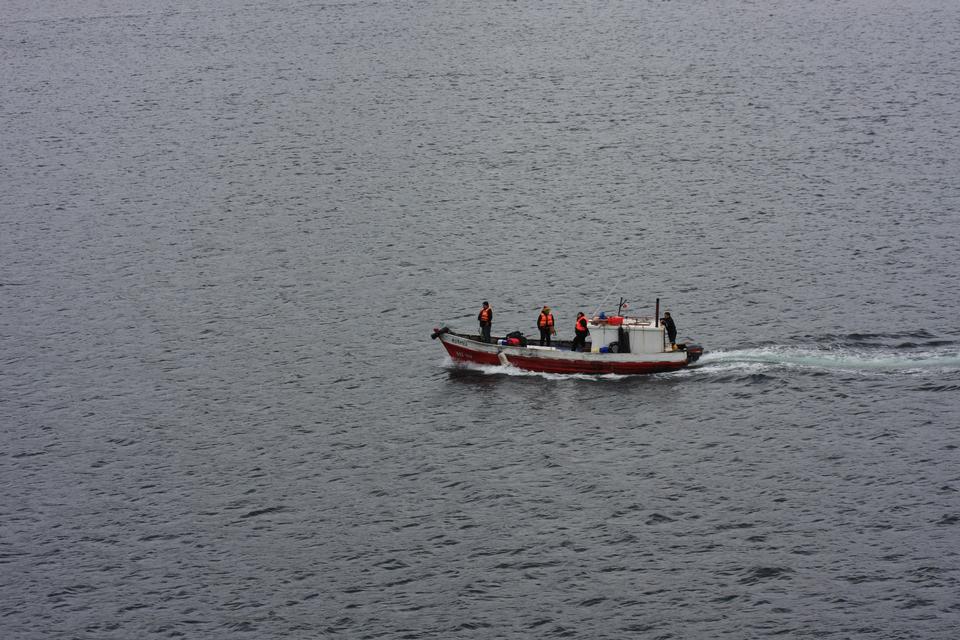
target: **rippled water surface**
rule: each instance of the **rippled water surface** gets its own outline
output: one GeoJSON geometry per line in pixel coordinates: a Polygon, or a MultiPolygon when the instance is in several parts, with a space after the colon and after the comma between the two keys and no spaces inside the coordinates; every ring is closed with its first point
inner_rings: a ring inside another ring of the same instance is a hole
{"type": "Polygon", "coordinates": [[[960,251],[960,5],[948,0],[511,2],[102,1],[69,3],[15,0],[0,7],[0,605],[2,638],[734,638],[783,637],[952,639],[960,626],[960,251]],[[433,326],[473,329],[481,300],[492,301],[495,332],[534,331],[537,309],[550,303],[567,338],[577,310],[611,309],[622,294],[636,313],[652,313],[656,297],[708,352],[694,369],[648,377],[534,375],[494,368],[457,369],[429,337],[433,326]]]}

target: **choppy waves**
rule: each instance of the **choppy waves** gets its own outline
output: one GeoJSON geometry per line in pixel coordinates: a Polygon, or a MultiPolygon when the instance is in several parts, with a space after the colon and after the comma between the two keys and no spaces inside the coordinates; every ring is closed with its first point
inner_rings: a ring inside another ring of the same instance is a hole
{"type": "Polygon", "coordinates": [[[0,3],[4,57],[0,272],[0,483],[0,639],[453,638],[701,638],[954,639],[960,626],[958,565],[960,279],[956,262],[960,102],[955,63],[959,9],[946,2],[691,2],[535,3],[274,1],[165,3],[109,0],[95,3],[0,3]],[[538,374],[500,367],[455,368],[426,333],[439,317],[469,328],[482,298],[495,306],[495,330],[533,329],[540,304],[557,309],[558,330],[570,335],[575,309],[595,309],[607,291],[654,311],[654,295],[709,352],[693,368],[641,377],[538,374]]]}

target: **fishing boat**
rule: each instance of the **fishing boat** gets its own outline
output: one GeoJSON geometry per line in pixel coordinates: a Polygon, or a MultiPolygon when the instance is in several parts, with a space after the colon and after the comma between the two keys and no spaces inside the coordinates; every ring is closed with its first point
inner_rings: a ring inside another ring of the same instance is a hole
{"type": "Polygon", "coordinates": [[[697,361],[703,352],[702,346],[686,341],[672,345],[668,342],[665,327],[658,321],[659,305],[655,317],[638,317],[619,315],[608,316],[603,313],[591,317],[587,324],[589,334],[586,345],[582,350],[573,350],[572,340],[553,340],[551,346],[532,344],[528,338],[516,332],[484,342],[480,335],[456,332],[446,327],[434,328],[431,338],[440,340],[450,357],[457,363],[483,365],[510,366],[527,371],[566,374],[646,374],[672,371],[684,368],[697,361]]]}

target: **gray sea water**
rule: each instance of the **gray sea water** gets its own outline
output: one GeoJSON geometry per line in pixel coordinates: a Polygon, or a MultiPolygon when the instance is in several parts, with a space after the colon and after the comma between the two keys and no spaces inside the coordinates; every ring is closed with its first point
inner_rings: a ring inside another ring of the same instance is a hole
{"type": "Polygon", "coordinates": [[[957,638],[960,620],[960,5],[951,0],[396,1],[256,0],[5,1],[0,6],[0,633],[2,639],[257,638],[957,638]],[[455,367],[429,335],[435,325],[471,331],[482,299],[495,309],[494,331],[534,333],[539,306],[552,305],[563,337],[571,337],[575,312],[613,308],[622,295],[635,313],[652,313],[656,298],[708,352],[695,369],[646,377],[553,376],[455,367]]]}

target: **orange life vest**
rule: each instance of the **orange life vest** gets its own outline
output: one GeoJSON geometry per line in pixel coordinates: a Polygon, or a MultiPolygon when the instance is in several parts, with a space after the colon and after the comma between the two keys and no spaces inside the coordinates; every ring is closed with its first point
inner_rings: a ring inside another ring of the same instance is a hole
{"type": "Polygon", "coordinates": [[[487,323],[491,321],[492,311],[492,307],[482,308],[479,315],[479,321],[483,323],[487,323]]]}
{"type": "Polygon", "coordinates": [[[588,332],[587,323],[587,317],[583,316],[576,320],[575,331],[580,332],[588,332]]]}
{"type": "Polygon", "coordinates": [[[553,315],[549,313],[543,313],[542,311],[538,319],[538,328],[552,328],[554,325],[554,319],[553,315]]]}

